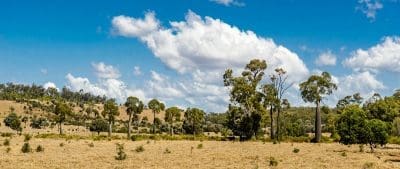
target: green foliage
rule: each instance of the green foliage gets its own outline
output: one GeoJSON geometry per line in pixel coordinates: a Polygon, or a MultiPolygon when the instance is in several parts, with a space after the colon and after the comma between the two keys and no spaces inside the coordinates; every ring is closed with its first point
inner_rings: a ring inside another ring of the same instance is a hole
{"type": "Polygon", "coordinates": [[[293,153],[299,153],[300,151],[300,149],[296,148],[294,148],[293,151],[293,153]]]}
{"type": "Polygon", "coordinates": [[[31,119],[31,125],[30,123],[31,128],[37,129],[41,129],[45,127],[49,126],[48,120],[47,119],[43,117],[40,117],[38,118],[35,117],[31,119]]]}
{"type": "Polygon", "coordinates": [[[397,117],[393,120],[392,125],[392,134],[395,136],[400,136],[400,117],[397,117]]]}
{"type": "Polygon", "coordinates": [[[38,145],[36,149],[36,152],[43,152],[44,151],[44,147],[40,145],[38,145]]]}
{"type": "Polygon", "coordinates": [[[372,151],[377,144],[383,145],[388,142],[390,128],[388,124],[378,119],[370,119],[372,120],[367,119],[367,115],[362,109],[355,105],[353,106],[349,106],[344,109],[342,114],[338,120],[337,125],[338,133],[340,136],[340,143],[347,144],[345,145],[352,144],[369,144],[372,151]]]}
{"type": "Polygon", "coordinates": [[[267,67],[265,60],[253,59],[246,65],[245,69],[240,76],[236,77],[233,76],[233,71],[230,69],[226,70],[223,76],[225,86],[230,87],[230,95],[232,104],[230,104],[228,112],[228,128],[232,130],[235,135],[239,135],[243,139],[251,139],[251,137],[257,133],[260,127],[261,114],[265,111],[261,102],[262,100],[262,95],[257,89],[258,86],[264,75],[264,72],[267,67]]]}
{"type": "Polygon", "coordinates": [[[343,157],[347,157],[347,153],[346,152],[342,152],[339,154],[343,157]]]}
{"type": "Polygon", "coordinates": [[[174,123],[178,122],[179,120],[180,122],[181,114],[182,110],[177,107],[169,107],[171,108],[167,108],[165,112],[165,119],[164,117],[165,122],[169,124],[169,126],[170,134],[174,134],[173,129],[174,123]]]}
{"type": "Polygon", "coordinates": [[[116,143],[116,146],[117,156],[115,156],[115,159],[118,160],[125,160],[127,157],[126,153],[124,151],[124,144],[118,143],[116,143]]]}
{"type": "Polygon", "coordinates": [[[108,136],[111,137],[112,129],[112,124],[114,124],[116,116],[120,115],[119,114],[118,105],[116,104],[114,99],[108,99],[104,105],[104,108],[102,112],[103,117],[107,118],[109,127],[108,136]]]}
{"type": "Polygon", "coordinates": [[[24,153],[28,153],[32,152],[32,150],[29,143],[27,142],[25,143],[24,143],[21,149],[21,152],[24,153]]]}
{"type": "Polygon", "coordinates": [[[60,135],[63,134],[62,125],[63,122],[65,122],[67,116],[72,114],[72,110],[68,104],[64,102],[61,101],[57,101],[53,103],[55,104],[54,112],[53,112],[56,116],[55,120],[59,125],[59,133],[60,135]]]}
{"type": "Polygon", "coordinates": [[[202,131],[202,126],[204,123],[204,119],[205,113],[203,110],[196,108],[188,108],[185,112],[183,125],[183,129],[184,129],[186,134],[191,134],[195,135],[201,133],[202,131]]]}
{"type": "Polygon", "coordinates": [[[97,117],[96,119],[92,120],[92,122],[89,128],[90,130],[91,131],[99,133],[98,134],[99,136],[100,132],[104,132],[107,131],[108,127],[107,121],[101,118],[102,117],[97,117]]]}
{"type": "Polygon", "coordinates": [[[9,113],[7,117],[4,120],[4,124],[8,127],[9,127],[14,130],[21,132],[22,130],[21,123],[20,119],[15,112],[10,112],[12,113],[9,113]]]}
{"type": "Polygon", "coordinates": [[[1,133],[1,137],[11,137],[15,134],[12,133],[1,133]]]}
{"type": "Polygon", "coordinates": [[[156,125],[155,122],[156,118],[156,114],[160,113],[159,112],[164,110],[165,109],[165,105],[161,102],[156,99],[151,99],[153,100],[150,100],[148,104],[148,108],[152,110],[153,114],[153,124],[152,131],[153,135],[155,133],[155,129],[156,125]]]}
{"type": "Polygon", "coordinates": [[[137,153],[141,152],[144,152],[145,150],[143,146],[141,145],[135,148],[135,152],[139,152],[137,153]]]}
{"type": "Polygon", "coordinates": [[[385,98],[376,100],[365,105],[365,110],[367,111],[369,118],[373,118],[381,120],[387,122],[393,122],[394,119],[400,115],[400,100],[396,99],[392,97],[387,97],[385,98]]]}
{"type": "Polygon", "coordinates": [[[139,98],[133,97],[128,97],[125,103],[126,111],[129,117],[128,122],[128,139],[130,136],[131,132],[131,128],[130,126],[132,122],[132,116],[136,116],[142,112],[144,107],[144,106],[143,102],[138,99],[139,98]]]}

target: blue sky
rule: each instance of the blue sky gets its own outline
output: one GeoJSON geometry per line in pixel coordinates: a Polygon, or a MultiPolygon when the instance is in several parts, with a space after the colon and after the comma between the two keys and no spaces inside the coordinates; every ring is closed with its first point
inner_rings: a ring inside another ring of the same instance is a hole
{"type": "MultiPolygon", "coordinates": [[[[29,1],[7,0],[0,3],[0,82],[33,83],[59,87],[68,86],[74,90],[83,89],[89,92],[116,97],[121,101],[128,95],[135,95],[145,100],[156,97],[166,102],[168,106],[177,105],[183,107],[195,106],[211,111],[224,111],[228,100],[228,93],[222,85],[221,75],[226,67],[241,69],[252,57],[266,59],[270,69],[284,66],[295,85],[311,74],[326,71],[330,71],[339,85],[339,90],[324,103],[333,106],[337,99],[345,95],[360,92],[366,97],[373,92],[379,92],[385,95],[391,94],[394,89],[400,88],[400,31],[400,0],[346,0],[332,1],[256,0],[252,1],[240,0],[176,0],[162,1],[158,0],[134,1],[121,0],[107,1],[61,1],[57,0],[29,1]]],[[[304,105],[295,87],[286,96],[296,105],[304,105]]]]}

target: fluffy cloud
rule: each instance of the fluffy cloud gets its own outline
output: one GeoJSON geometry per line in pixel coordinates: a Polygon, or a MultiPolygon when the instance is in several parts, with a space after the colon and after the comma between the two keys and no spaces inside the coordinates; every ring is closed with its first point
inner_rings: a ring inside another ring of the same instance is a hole
{"type": "Polygon", "coordinates": [[[126,37],[134,37],[145,43],[155,56],[170,68],[174,70],[181,75],[171,79],[151,70],[151,75],[152,79],[146,83],[146,94],[148,91],[150,97],[159,97],[167,100],[178,99],[184,100],[187,106],[195,106],[203,108],[209,111],[225,111],[229,98],[229,93],[222,83],[222,76],[226,68],[231,68],[238,72],[252,59],[265,59],[268,65],[267,74],[271,73],[275,68],[280,67],[284,68],[288,73],[290,82],[299,82],[308,76],[309,72],[303,61],[299,58],[297,54],[280,45],[277,45],[272,39],[260,37],[251,31],[243,31],[220,20],[209,17],[202,17],[189,10],[184,21],[176,21],[170,22],[170,27],[164,27],[160,25],[153,12],[146,13],[144,18],[133,18],[125,16],[118,16],[113,18],[112,22],[114,35],[118,35],[126,37]]]}
{"type": "Polygon", "coordinates": [[[346,66],[354,69],[355,70],[372,70],[376,71],[379,70],[383,70],[395,72],[400,72],[400,37],[385,37],[383,42],[366,50],[360,49],[352,53],[350,58],[347,59],[342,63],[346,66]]]}
{"type": "Polygon", "coordinates": [[[321,53],[317,59],[316,58],[315,64],[318,66],[335,66],[336,64],[336,56],[330,51],[325,52],[321,53]]]}
{"type": "Polygon", "coordinates": [[[46,82],[43,86],[43,88],[47,89],[50,88],[54,88],[58,90],[58,89],[55,83],[51,82],[46,82]]]}
{"type": "Polygon", "coordinates": [[[97,77],[107,79],[116,79],[120,77],[121,76],[118,69],[117,69],[110,65],[106,65],[102,62],[98,63],[92,63],[93,68],[95,69],[95,74],[96,72],[97,77]]]}
{"type": "Polygon", "coordinates": [[[360,0],[358,1],[359,5],[356,9],[357,9],[363,12],[366,16],[366,17],[372,21],[374,21],[375,20],[377,11],[383,8],[383,4],[378,0],[360,0]]]}
{"type": "Polygon", "coordinates": [[[348,95],[351,95],[355,93],[360,93],[362,97],[366,98],[370,97],[373,93],[378,92],[386,88],[383,83],[376,79],[376,75],[373,74],[367,71],[363,72],[355,72],[349,75],[346,75],[338,77],[332,76],[333,82],[337,84],[338,88],[333,94],[333,95],[328,97],[326,104],[330,106],[335,106],[338,100],[348,95]]]}
{"type": "Polygon", "coordinates": [[[91,82],[88,78],[82,77],[76,77],[71,74],[66,75],[68,86],[71,90],[76,91],[83,90],[84,92],[88,92],[93,94],[102,96],[104,95],[108,97],[117,99],[117,101],[122,102],[129,96],[135,96],[141,98],[139,99],[147,100],[145,95],[143,91],[139,89],[131,89],[121,80],[118,78],[120,77],[119,70],[110,65],[107,65],[102,62],[96,64],[92,64],[95,72],[98,78],[96,83],[91,82]]]}
{"type": "Polygon", "coordinates": [[[116,32],[125,32],[117,34],[126,37],[137,37],[149,47],[156,57],[160,58],[167,66],[181,73],[192,72],[198,70],[217,71],[222,72],[226,67],[237,68],[241,68],[250,60],[256,58],[267,59],[270,71],[277,67],[283,67],[293,78],[297,77],[302,78],[308,74],[308,70],[300,58],[294,53],[282,46],[275,44],[272,39],[259,37],[253,31],[243,31],[220,20],[209,17],[203,18],[191,11],[186,14],[186,20],[178,22],[170,22],[171,28],[164,28],[158,25],[157,28],[146,29],[145,33],[135,33],[139,30],[128,28],[133,28],[143,27],[140,25],[153,25],[154,22],[159,23],[159,21],[155,21],[154,17],[154,13],[147,13],[144,19],[137,18],[123,17],[126,20],[136,21],[128,24],[118,24],[121,17],[119,16],[113,18],[113,29],[116,32]],[[154,19],[148,19],[150,15],[154,19]],[[127,32],[126,30],[133,30],[127,32]]]}
{"type": "Polygon", "coordinates": [[[155,18],[155,14],[152,12],[147,12],[144,19],[137,19],[129,17],[123,15],[114,17],[112,21],[112,25],[119,29],[113,29],[112,32],[113,33],[117,35],[125,36],[130,37],[144,36],[152,32],[157,30],[159,27],[159,21],[155,18]]]}
{"type": "Polygon", "coordinates": [[[218,4],[220,4],[226,6],[232,6],[230,5],[239,6],[244,6],[246,5],[242,2],[241,2],[234,0],[209,0],[218,4]]]}

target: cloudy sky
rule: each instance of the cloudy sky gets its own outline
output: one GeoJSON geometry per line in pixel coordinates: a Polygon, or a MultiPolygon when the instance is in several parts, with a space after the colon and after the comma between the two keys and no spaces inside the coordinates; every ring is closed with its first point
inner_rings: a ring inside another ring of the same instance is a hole
{"type": "Polygon", "coordinates": [[[386,95],[392,94],[395,89],[400,88],[400,0],[355,0],[325,1],[317,0],[303,1],[283,0],[275,1],[253,0],[151,0],[135,1],[121,0],[88,2],[51,0],[38,2],[13,0],[0,1],[0,83],[10,82],[28,84],[39,84],[49,87],[61,88],[65,85],[73,90],[83,90],[91,93],[115,98],[121,102],[128,96],[136,96],[146,101],[152,98],[159,98],[169,106],[192,107],[199,107],[209,111],[220,112],[225,111],[229,100],[228,90],[223,87],[222,74],[226,68],[232,68],[238,73],[249,60],[256,58],[265,59],[268,65],[267,75],[275,68],[281,67],[288,71],[289,79],[295,85],[285,96],[295,105],[305,105],[297,90],[297,84],[313,74],[328,71],[334,76],[334,80],[338,85],[338,90],[323,103],[333,106],[339,98],[359,91],[365,98],[376,92],[386,95]]]}

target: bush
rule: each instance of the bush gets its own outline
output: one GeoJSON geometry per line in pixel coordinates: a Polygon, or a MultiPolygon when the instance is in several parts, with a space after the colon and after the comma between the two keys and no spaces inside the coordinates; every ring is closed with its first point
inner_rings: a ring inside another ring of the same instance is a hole
{"type": "Polygon", "coordinates": [[[4,119],[4,121],[5,125],[9,127],[14,130],[21,132],[22,131],[21,122],[19,118],[16,113],[12,112],[4,119]]]}
{"type": "Polygon", "coordinates": [[[293,151],[293,153],[299,153],[300,149],[296,148],[294,148],[293,151]]]}
{"type": "Polygon", "coordinates": [[[94,147],[94,143],[90,143],[89,146],[90,147],[94,147]]]}
{"type": "Polygon", "coordinates": [[[40,145],[38,145],[36,149],[36,152],[43,152],[44,151],[44,147],[40,145]]]}
{"type": "Polygon", "coordinates": [[[60,143],[59,146],[62,147],[64,146],[64,143],[60,143]]]}
{"type": "Polygon", "coordinates": [[[269,166],[277,166],[278,164],[278,162],[274,157],[270,157],[269,162],[269,166]]]}
{"type": "Polygon", "coordinates": [[[135,151],[139,153],[139,152],[143,152],[145,150],[143,146],[142,145],[137,147],[136,146],[135,151]]]}
{"type": "Polygon", "coordinates": [[[11,150],[11,148],[9,147],[6,148],[6,153],[9,153],[11,150]]]}
{"type": "Polygon", "coordinates": [[[348,157],[347,156],[346,152],[341,152],[341,154],[340,155],[344,157],[348,157]]]}
{"type": "Polygon", "coordinates": [[[203,148],[203,144],[198,144],[197,147],[197,149],[202,149],[203,148]]]}
{"type": "Polygon", "coordinates": [[[24,143],[21,149],[21,152],[24,153],[30,153],[32,150],[29,143],[25,142],[27,143],[24,143]]]}
{"type": "Polygon", "coordinates": [[[37,129],[41,129],[45,127],[49,126],[48,120],[45,118],[41,117],[37,118],[36,117],[32,119],[31,120],[31,125],[30,123],[31,128],[37,129]]]}
{"type": "Polygon", "coordinates": [[[26,142],[31,141],[29,140],[33,137],[31,135],[27,134],[25,134],[24,137],[24,142],[26,142]]]}
{"type": "Polygon", "coordinates": [[[164,154],[170,154],[171,152],[167,147],[164,152],[164,154]]]}
{"type": "Polygon", "coordinates": [[[363,166],[362,169],[370,169],[374,168],[374,163],[370,162],[366,162],[363,166]]]}
{"type": "Polygon", "coordinates": [[[9,146],[10,144],[10,140],[9,139],[5,139],[3,143],[4,146],[9,146]]]}
{"type": "Polygon", "coordinates": [[[1,133],[1,137],[12,137],[13,135],[13,133],[1,133]]]}
{"type": "Polygon", "coordinates": [[[125,160],[127,156],[125,152],[124,151],[124,144],[116,143],[116,146],[117,156],[115,156],[115,159],[118,160],[125,160]]]}

